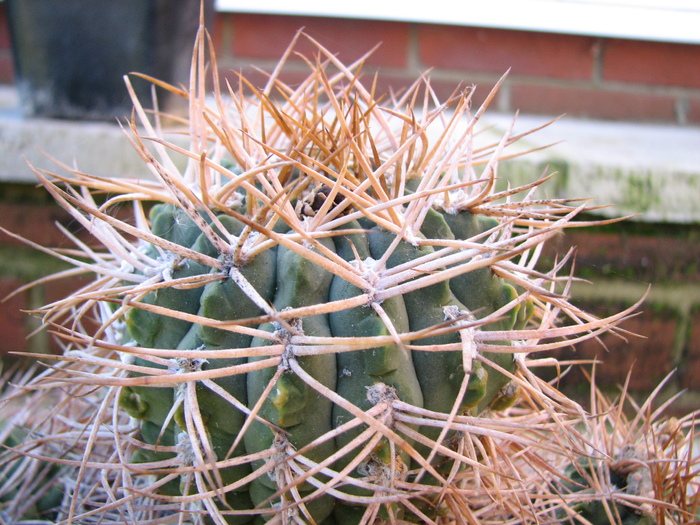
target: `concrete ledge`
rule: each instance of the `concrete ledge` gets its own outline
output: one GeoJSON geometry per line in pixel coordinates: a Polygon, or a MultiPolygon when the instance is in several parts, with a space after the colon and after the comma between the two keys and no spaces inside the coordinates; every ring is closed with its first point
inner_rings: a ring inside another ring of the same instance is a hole
{"type": "Polygon", "coordinates": [[[22,117],[19,107],[15,90],[6,86],[0,88],[0,182],[32,183],[37,182],[28,164],[38,169],[57,171],[61,170],[51,158],[87,173],[109,177],[132,176],[136,177],[150,176],[143,162],[128,141],[123,131],[117,123],[86,122],[46,119],[30,119],[22,117]]]}
{"type": "MultiPolygon", "coordinates": [[[[615,205],[599,211],[602,216],[616,217],[638,213],[636,220],[663,223],[700,223],[700,128],[636,123],[589,121],[563,118],[551,125],[519,141],[514,149],[520,151],[556,144],[549,148],[500,165],[499,176],[513,182],[526,182],[542,174],[547,166],[560,174],[544,185],[549,196],[563,198],[591,198],[596,205],[615,205]]],[[[511,124],[512,116],[486,115],[484,126],[493,125],[495,129],[487,131],[497,137],[511,124]]],[[[547,122],[543,117],[524,116],[517,119],[515,133],[535,128],[547,122]]]]}
{"type": "MultiPolygon", "coordinates": [[[[549,171],[558,171],[559,175],[545,185],[545,190],[550,197],[565,198],[591,198],[596,205],[616,204],[599,212],[602,216],[616,217],[638,213],[637,220],[652,222],[685,223],[700,223],[700,128],[613,122],[587,121],[565,118],[509,147],[510,153],[556,144],[550,148],[502,163],[499,167],[499,178],[515,183],[529,182],[541,175],[549,165],[549,171]]],[[[56,166],[47,155],[88,173],[111,177],[150,177],[141,160],[129,144],[122,130],[115,124],[32,119],[25,119],[20,116],[13,88],[0,88],[0,182],[36,182],[27,162],[40,169],[55,170],[56,166]]],[[[481,126],[485,131],[476,139],[481,146],[498,142],[513,116],[487,113],[481,126]]],[[[546,117],[522,116],[517,119],[515,134],[546,124],[546,117]]]]}

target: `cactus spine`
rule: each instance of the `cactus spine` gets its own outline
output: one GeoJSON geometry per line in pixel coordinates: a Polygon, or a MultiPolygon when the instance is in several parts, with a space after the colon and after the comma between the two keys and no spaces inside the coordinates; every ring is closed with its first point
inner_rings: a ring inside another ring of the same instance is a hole
{"type": "Polygon", "coordinates": [[[496,170],[505,148],[519,138],[509,130],[498,143],[477,150],[471,136],[485,106],[472,114],[470,88],[431,109],[435,96],[425,81],[383,106],[359,79],[361,61],[348,68],[317,43],[322,60],[311,66],[309,78],[293,89],[273,74],[264,89],[217,91],[209,104],[204,91],[204,32],[195,47],[190,90],[171,89],[190,100],[189,149],[165,141],[135,99],[140,128],[131,122],[131,141],[154,175],[154,181],[106,180],[76,172],[67,177],[36,171],[43,185],[107,249],[101,253],[77,240],[80,254],[53,251],[96,277],[78,293],[43,309],[45,323],[56,326],[67,347],[58,367],[38,380],[38,385],[72,385],[78,393],[104,386],[85,424],[86,456],[112,449],[104,461],[84,459],[79,473],[113,464],[117,489],[97,510],[74,500],[65,520],[75,522],[115,509],[137,522],[144,501],[150,502],[149,520],[174,515],[197,522],[224,524],[276,522],[338,524],[509,520],[527,522],[560,517],[555,495],[530,507],[520,489],[536,476],[548,476],[540,458],[575,454],[561,443],[579,441],[570,421],[580,421],[583,411],[529,372],[525,355],[567,345],[614,327],[629,311],[601,320],[575,308],[557,291],[559,265],[545,274],[533,268],[542,243],[565,227],[586,207],[529,197],[541,180],[519,189],[495,190],[496,170]],[[533,410],[510,420],[500,414],[519,398],[533,410]],[[134,218],[126,221],[112,213],[128,202],[134,207],[134,218]],[[90,314],[100,321],[94,334],[81,329],[90,314]],[[554,320],[561,314],[575,322],[559,327],[554,320]],[[93,196],[102,192],[109,196],[98,205],[93,196]],[[178,170],[176,157],[185,158],[187,167],[178,170]],[[548,439],[554,432],[568,439],[548,439]],[[113,440],[104,442],[107,427],[113,440]]]}

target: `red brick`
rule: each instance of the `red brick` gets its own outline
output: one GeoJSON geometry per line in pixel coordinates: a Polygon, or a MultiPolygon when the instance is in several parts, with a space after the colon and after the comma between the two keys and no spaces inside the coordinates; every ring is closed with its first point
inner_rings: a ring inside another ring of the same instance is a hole
{"type": "Polygon", "coordinates": [[[230,13],[217,13],[215,17],[213,26],[210,30],[212,41],[217,57],[224,56],[230,49],[230,43],[231,25],[233,17],[230,13]]]}
{"type": "MultiPolygon", "coordinates": [[[[621,328],[643,337],[638,337],[622,334],[626,340],[609,333],[601,336],[600,342],[595,339],[590,339],[576,345],[574,350],[566,348],[550,354],[561,360],[597,360],[596,375],[598,385],[613,388],[623,385],[630,373],[629,390],[649,392],[659,384],[677,365],[673,362],[672,352],[678,321],[676,314],[666,311],[654,311],[651,305],[644,305],[637,316],[622,323],[621,328]]],[[[622,305],[604,305],[586,304],[582,308],[601,317],[614,314],[624,309],[622,305]]],[[[575,369],[562,380],[564,386],[586,384],[587,381],[580,370],[575,369]]]]}
{"type": "MultiPolygon", "coordinates": [[[[87,274],[83,276],[74,277],[47,282],[43,286],[44,288],[45,300],[47,304],[70,297],[77,291],[94,280],[94,274],[87,274]]],[[[96,317],[93,312],[89,312],[81,321],[81,331],[85,332],[91,335],[95,333],[97,328],[96,317]]],[[[52,347],[55,352],[59,347],[56,337],[52,336],[52,347]]]]}
{"type": "Polygon", "coordinates": [[[9,352],[23,351],[27,348],[26,335],[26,314],[20,310],[27,308],[26,294],[20,294],[16,295],[11,298],[4,300],[7,296],[19,288],[23,283],[14,279],[0,279],[0,327],[2,327],[2,336],[0,339],[0,357],[9,352]]]}
{"type": "MultiPolygon", "coordinates": [[[[66,238],[58,229],[54,223],[59,222],[75,233],[84,231],[69,214],[57,206],[49,204],[20,204],[9,202],[0,202],[0,226],[11,232],[44,246],[55,247],[66,244],[66,238]]],[[[3,234],[0,238],[3,244],[16,245],[24,245],[19,241],[15,240],[3,234]]]]}
{"type": "Polygon", "coordinates": [[[604,47],[602,76],[604,80],[609,80],[632,83],[690,87],[700,87],[700,45],[634,41],[613,39],[606,42],[604,47]]]}
{"type": "MultiPolygon", "coordinates": [[[[227,90],[226,81],[230,84],[234,92],[238,92],[240,84],[240,79],[239,74],[242,74],[245,79],[248,83],[256,88],[262,89],[267,83],[271,69],[266,67],[260,69],[248,66],[240,67],[236,64],[232,66],[225,63],[219,63],[219,81],[222,90],[227,90]]],[[[287,85],[294,86],[300,83],[309,76],[310,69],[303,67],[289,67],[284,69],[278,76],[279,80],[287,85]]],[[[244,85],[244,91],[248,92],[247,86],[244,85]]],[[[274,98],[276,93],[272,93],[274,98]]]]}
{"type": "Polygon", "coordinates": [[[5,4],[0,1],[0,84],[11,84],[14,80],[14,72],[10,38],[5,4]]]}
{"type": "MultiPolygon", "coordinates": [[[[8,352],[27,351],[33,351],[61,353],[60,346],[53,335],[41,334],[31,340],[27,339],[30,334],[39,325],[40,320],[32,317],[26,310],[34,309],[71,296],[76,291],[94,279],[93,275],[86,275],[72,278],[48,281],[28,290],[16,294],[4,301],[0,302],[0,326],[2,330],[2,338],[0,338],[0,357],[8,352]]],[[[4,277],[0,279],[0,301],[6,298],[26,283],[23,279],[4,277]]],[[[95,322],[90,314],[83,319],[81,326],[90,333],[95,333],[95,322]]],[[[28,282],[43,275],[36,274],[28,276],[28,282]]]]}
{"type": "Polygon", "coordinates": [[[573,79],[591,79],[593,71],[595,39],[586,37],[529,32],[437,25],[422,25],[418,27],[420,58],[424,66],[460,70],[499,73],[503,73],[510,67],[512,75],[527,75],[573,79]]]}
{"type": "Polygon", "coordinates": [[[5,84],[12,84],[14,81],[14,69],[12,57],[10,55],[9,51],[0,50],[0,83],[5,84]]]}
{"type": "MultiPolygon", "coordinates": [[[[376,80],[376,94],[380,97],[389,93],[401,94],[416,81],[416,76],[411,74],[404,74],[398,71],[385,71],[370,67],[365,67],[361,73],[360,79],[367,88],[375,83],[375,73],[377,73],[376,80]]],[[[222,88],[227,80],[237,91],[239,80],[238,74],[242,73],[246,79],[254,86],[261,87],[266,84],[268,77],[266,73],[251,67],[238,67],[237,63],[231,64],[231,61],[219,61],[219,75],[222,88]]],[[[468,78],[461,82],[457,80],[440,80],[433,77],[430,80],[430,86],[440,101],[445,102],[458,91],[470,88],[475,84],[468,78]]],[[[291,86],[295,86],[308,77],[310,70],[304,65],[295,64],[292,66],[285,68],[279,76],[281,81],[291,86]]],[[[477,107],[481,104],[491,90],[497,79],[479,82],[472,98],[472,104],[477,107]]],[[[497,102],[493,101],[492,106],[497,108],[497,102]]]]}
{"type": "Polygon", "coordinates": [[[4,3],[0,2],[0,49],[8,49],[11,47],[10,40],[9,27],[6,10],[4,3]]]}
{"type": "Polygon", "coordinates": [[[44,284],[44,293],[46,302],[49,303],[69,297],[82,287],[90,283],[94,278],[94,274],[86,274],[82,276],[73,277],[51,281],[44,284]]]}
{"type": "Polygon", "coordinates": [[[687,113],[686,118],[688,124],[696,124],[700,123],[700,97],[694,97],[689,100],[688,109],[687,113]]]}
{"type": "MultiPolygon", "coordinates": [[[[368,64],[390,67],[405,67],[407,63],[409,34],[409,25],[404,23],[349,19],[338,19],[317,17],[277,16],[246,14],[236,14],[233,21],[233,31],[232,54],[238,58],[267,59],[278,60],[282,55],[299,29],[303,28],[306,33],[315,39],[346,64],[359,58],[370,50],[377,44],[382,44],[367,60],[368,64]]],[[[317,54],[316,48],[305,38],[301,38],[296,49],[306,56],[312,58],[317,54]]]]}
{"type": "Polygon", "coordinates": [[[557,254],[562,257],[571,247],[576,247],[576,267],[578,271],[591,270],[597,274],[609,274],[634,278],[639,281],[646,282],[673,279],[684,282],[700,282],[700,242],[690,233],[673,237],[664,236],[660,234],[650,235],[623,233],[601,233],[592,231],[568,230],[547,246],[546,251],[547,255],[557,254]]]}
{"type": "MultiPolygon", "coordinates": [[[[455,94],[457,90],[462,90],[475,89],[471,96],[471,107],[474,109],[479,108],[484,102],[498,80],[497,75],[487,80],[483,78],[476,78],[471,75],[465,75],[464,79],[460,82],[453,80],[442,80],[438,77],[431,78],[430,86],[435,92],[439,100],[443,102],[447,100],[455,94]]],[[[494,112],[499,111],[499,99],[503,95],[503,91],[497,93],[490,103],[490,111],[494,112]]]]}
{"type": "Polygon", "coordinates": [[[680,368],[681,381],[684,388],[700,390],[700,310],[696,310],[691,318],[691,324],[688,336],[685,361],[680,368]]]}
{"type": "Polygon", "coordinates": [[[566,114],[570,116],[616,120],[675,121],[675,98],[671,96],[657,95],[628,91],[601,89],[593,87],[559,86],[511,81],[511,109],[529,113],[555,115],[566,114]]]}

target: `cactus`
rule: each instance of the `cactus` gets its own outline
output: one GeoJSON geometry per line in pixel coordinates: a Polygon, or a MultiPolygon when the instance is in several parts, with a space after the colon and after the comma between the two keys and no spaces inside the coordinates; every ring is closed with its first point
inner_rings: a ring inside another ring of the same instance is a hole
{"type": "Polygon", "coordinates": [[[380,522],[529,522],[556,517],[561,505],[555,494],[525,503],[533,479],[552,479],[543,457],[574,458],[585,446],[573,423],[586,420],[582,409],[531,373],[526,355],[571,344],[614,328],[632,309],[601,320],[570,305],[558,286],[561,263],[550,271],[534,270],[541,245],[570,224],[587,205],[531,198],[531,193],[546,177],[520,188],[496,190],[496,170],[505,148],[520,138],[510,128],[498,143],[477,150],[471,139],[488,101],[472,115],[472,88],[457,93],[446,103],[431,107],[436,97],[425,80],[384,106],[359,79],[360,62],[347,67],[315,41],[320,56],[306,80],[293,89],[273,74],[263,89],[241,80],[241,88],[222,95],[215,77],[213,102],[205,98],[205,31],[201,30],[195,47],[190,90],[165,86],[190,101],[189,149],[165,140],[137,100],[129,129],[132,143],[153,174],[153,180],[108,180],[74,171],[67,176],[35,170],[44,187],[106,248],[103,252],[73,237],[78,251],[44,249],[94,276],[94,280],[76,293],[41,310],[46,324],[54,327],[66,346],[57,366],[31,383],[41,389],[75,387],[72,402],[91,405],[82,434],[54,432],[52,439],[85,444],[85,457],[76,476],[78,487],[91,467],[105,471],[101,503],[77,491],[65,521],[78,522],[119,511],[122,521],[182,519],[216,524],[271,523],[358,524],[380,522]],[[124,204],[133,206],[133,218],[123,218],[124,204]],[[91,316],[99,321],[94,331],[86,326],[91,316]],[[530,411],[511,407],[520,398],[530,411]],[[558,315],[574,322],[557,326],[558,315]]]}
{"type": "Polygon", "coordinates": [[[595,379],[591,377],[592,390],[591,407],[599,416],[588,420],[586,428],[587,453],[560,467],[564,475],[556,482],[562,498],[573,503],[558,510],[559,519],[566,522],[575,516],[596,525],[618,524],[635,525],[651,525],[659,523],[696,523],[700,515],[700,481],[697,476],[697,466],[700,461],[697,448],[697,436],[693,429],[696,424],[697,412],[681,417],[664,416],[664,411],[671,405],[669,400],[662,404],[657,397],[671,377],[669,376],[640,404],[624,389],[614,403],[595,387],[595,379]],[[660,405],[654,410],[650,410],[653,405],[660,405]]]}

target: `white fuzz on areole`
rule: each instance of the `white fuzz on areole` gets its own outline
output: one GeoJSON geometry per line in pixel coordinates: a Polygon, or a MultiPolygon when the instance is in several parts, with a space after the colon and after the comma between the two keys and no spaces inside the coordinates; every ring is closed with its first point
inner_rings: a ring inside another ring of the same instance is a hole
{"type": "Polygon", "coordinates": [[[45,371],[15,376],[1,407],[13,416],[0,435],[8,450],[0,501],[0,519],[46,519],[58,523],[464,523],[621,523],[686,523],[697,510],[686,499],[665,497],[683,483],[683,493],[698,500],[697,462],[688,451],[693,425],[691,418],[670,423],[640,414],[630,421],[600,396],[604,416],[592,417],[532,370],[561,364],[537,355],[616,330],[638,305],[601,320],[567,301],[572,275],[562,275],[570,256],[543,270],[537,263],[543,244],[566,228],[591,224],[577,218],[589,205],[535,197],[535,191],[551,174],[518,188],[497,188],[498,163],[509,159],[507,148],[522,137],[510,128],[497,144],[477,145],[474,129],[500,84],[473,111],[473,87],[460,91],[441,104],[426,77],[401,94],[377,95],[360,74],[365,57],[348,66],[312,38],[300,32],[262,89],[240,76],[239,86],[221,87],[203,28],[196,39],[189,89],[160,85],[189,100],[188,148],[169,141],[161,132],[160,114],[148,112],[134,96],[134,120],[125,123],[125,132],[153,175],[152,180],[107,179],[68,169],[62,174],[34,170],[40,182],[91,236],[90,243],[70,235],[74,249],[36,247],[76,267],[51,277],[93,276],[81,289],[36,311],[64,346],[45,371]],[[313,44],[317,57],[305,60],[309,77],[294,85],[282,81],[283,66],[300,38],[313,44]],[[40,467],[51,474],[34,499],[40,467]],[[208,71],[213,71],[213,96],[208,96],[208,71]],[[125,203],[132,205],[133,216],[125,217],[125,203]]]}

